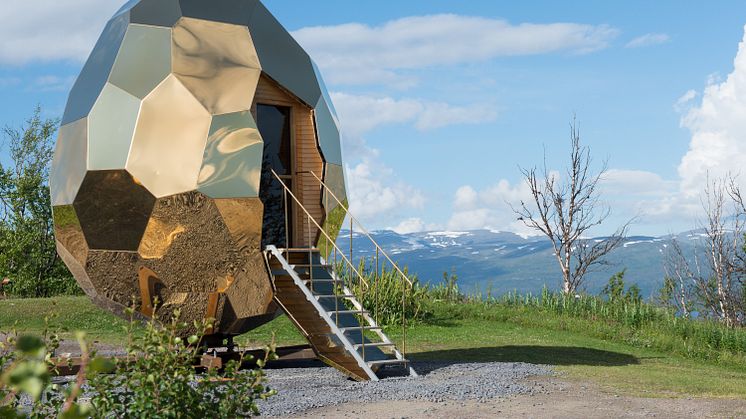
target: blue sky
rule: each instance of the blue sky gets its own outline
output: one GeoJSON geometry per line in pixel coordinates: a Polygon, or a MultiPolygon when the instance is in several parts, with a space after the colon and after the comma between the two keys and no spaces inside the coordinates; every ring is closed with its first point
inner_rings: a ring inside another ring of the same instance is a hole
{"type": "MultiPolygon", "coordinates": [[[[518,168],[540,164],[546,147],[550,169],[562,169],[567,152],[569,122],[575,113],[580,123],[583,142],[590,147],[598,164],[608,158],[609,173],[603,185],[604,197],[615,215],[595,233],[607,233],[628,217],[639,216],[633,234],[663,234],[695,227],[700,207],[698,198],[707,172],[715,176],[740,169],[746,157],[746,74],[746,50],[737,56],[746,21],[746,11],[738,1],[540,1],[502,2],[482,0],[460,1],[328,1],[266,0],[265,4],[311,53],[324,72],[345,132],[345,157],[353,209],[372,229],[394,228],[401,232],[438,229],[458,230],[484,228],[525,233],[505,203],[527,198],[518,168]]],[[[0,12],[0,124],[18,125],[39,102],[49,116],[61,116],[69,88],[108,17],[121,5],[119,0],[5,0],[0,12]]]]}

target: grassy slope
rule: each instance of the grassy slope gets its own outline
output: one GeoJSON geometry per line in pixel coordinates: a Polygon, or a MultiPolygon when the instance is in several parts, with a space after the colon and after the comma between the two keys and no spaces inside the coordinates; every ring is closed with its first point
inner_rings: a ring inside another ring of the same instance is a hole
{"type": "MultiPolygon", "coordinates": [[[[693,360],[596,338],[577,332],[559,329],[552,322],[540,323],[527,315],[506,320],[469,319],[435,319],[432,324],[418,325],[408,330],[408,349],[413,359],[429,360],[498,361],[514,361],[553,364],[571,379],[592,380],[610,391],[647,396],[683,395],[746,398],[746,365],[740,362],[730,362],[726,365],[693,360]],[[550,328],[542,327],[548,323],[550,328]]],[[[67,297],[48,300],[26,300],[0,301],[0,330],[8,330],[16,321],[18,330],[28,332],[40,332],[44,326],[43,317],[51,312],[61,313],[58,321],[70,330],[86,330],[92,338],[108,343],[121,343],[123,322],[93,307],[84,297],[67,297]]],[[[263,344],[269,340],[272,332],[276,332],[278,343],[282,345],[303,343],[303,339],[283,316],[274,322],[240,338],[242,344],[263,344]]],[[[401,337],[400,330],[391,330],[390,334],[398,341],[401,337]]]]}

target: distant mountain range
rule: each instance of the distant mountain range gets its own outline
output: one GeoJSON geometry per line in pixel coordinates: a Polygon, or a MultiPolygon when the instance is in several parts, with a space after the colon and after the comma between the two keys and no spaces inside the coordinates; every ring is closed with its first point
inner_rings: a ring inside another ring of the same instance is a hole
{"type": "MultiPolygon", "coordinates": [[[[561,276],[550,242],[542,237],[525,238],[512,233],[480,230],[476,231],[452,232],[448,231],[405,234],[398,234],[392,231],[377,231],[370,234],[401,267],[407,266],[423,283],[437,283],[442,281],[444,271],[458,275],[458,283],[462,291],[466,292],[491,290],[493,295],[516,290],[520,292],[539,292],[545,285],[551,289],[560,289],[561,276]]],[[[692,231],[684,233],[659,237],[636,236],[627,238],[608,258],[610,264],[588,275],[587,291],[596,293],[600,291],[614,273],[626,269],[626,282],[638,284],[646,297],[655,294],[661,286],[664,276],[663,258],[674,237],[686,253],[692,252],[696,243],[704,244],[702,232],[692,231]]],[[[354,259],[375,255],[375,249],[367,238],[356,233],[353,237],[354,259]]],[[[340,249],[349,248],[349,231],[342,231],[339,239],[340,249]]],[[[593,240],[604,240],[600,237],[593,240]]]]}

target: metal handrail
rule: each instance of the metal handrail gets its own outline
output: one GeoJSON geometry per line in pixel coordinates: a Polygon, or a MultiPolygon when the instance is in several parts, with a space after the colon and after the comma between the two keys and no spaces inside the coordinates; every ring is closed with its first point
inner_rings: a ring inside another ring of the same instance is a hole
{"type": "Polygon", "coordinates": [[[312,221],[314,224],[332,245],[343,259],[348,264],[350,268],[358,277],[366,287],[371,287],[365,279],[354,266],[350,260],[346,257],[344,253],[329,236],[323,228],[318,223],[298,199],[275,171],[271,168],[271,172],[284,188],[287,194],[289,194],[298,205],[305,213],[310,221],[312,221]]]}
{"type": "Polygon", "coordinates": [[[345,211],[345,212],[358,226],[362,232],[373,244],[376,248],[391,264],[401,276],[401,277],[405,279],[410,286],[414,286],[414,284],[408,277],[388,255],[378,243],[373,238],[368,231],[362,224],[339,199],[329,187],[325,183],[321,178],[312,171],[298,173],[310,173],[337,202],[345,211]]]}

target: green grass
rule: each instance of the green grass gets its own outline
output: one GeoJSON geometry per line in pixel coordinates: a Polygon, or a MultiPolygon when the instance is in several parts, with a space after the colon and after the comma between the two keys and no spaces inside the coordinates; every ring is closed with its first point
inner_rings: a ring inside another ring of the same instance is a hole
{"type": "MultiPolygon", "coordinates": [[[[629,327],[608,321],[547,313],[536,307],[523,307],[504,304],[450,303],[434,303],[430,308],[435,315],[427,321],[410,327],[407,332],[407,348],[410,358],[418,360],[440,360],[452,362],[483,361],[525,362],[557,365],[556,369],[568,379],[595,382],[607,391],[650,397],[677,396],[746,398],[746,359],[741,351],[707,359],[688,357],[676,351],[667,351],[651,348],[638,338],[630,338],[629,327]],[[612,332],[621,334],[610,337],[612,332]]],[[[43,317],[53,312],[61,314],[56,321],[71,330],[84,330],[93,338],[102,342],[117,344],[123,342],[122,321],[96,308],[85,297],[64,297],[46,300],[18,300],[0,301],[0,330],[6,330],[15,324],[19,331],[37,333],[44,329],[43,317]]],[[[239,343],[259,346],[268,342],[274,332],[280,345],[303,344],[304,340],[285,316],[271,323],[240,337],[239,343]]],[[[402,334],[399,328],[386,330],[395,341],[401,342],[402,334]]]]}

